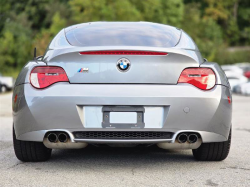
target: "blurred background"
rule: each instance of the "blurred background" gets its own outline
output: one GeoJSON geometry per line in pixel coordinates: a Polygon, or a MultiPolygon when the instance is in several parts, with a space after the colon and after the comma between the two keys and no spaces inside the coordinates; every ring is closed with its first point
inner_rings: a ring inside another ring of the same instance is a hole
{"type": "Polygon", "coordinates": [[[225,71],[228,77],[234,92],[246,95],[250,95],[250,85],[249,81],[250,75],[250,57],[250,0],[17,0],[0,0],[0,91],[4,92],[13,88],[13,78],[16,78],[20,70],[33,56],[33,48],[37,46],[37,56],[43,54],[47,46],[53,37],[63,28],[77,23],[96,21],[147,21],[168,24],[185,30],[195,41],[204,57],[211,61],[219,63],[225,71]]]}

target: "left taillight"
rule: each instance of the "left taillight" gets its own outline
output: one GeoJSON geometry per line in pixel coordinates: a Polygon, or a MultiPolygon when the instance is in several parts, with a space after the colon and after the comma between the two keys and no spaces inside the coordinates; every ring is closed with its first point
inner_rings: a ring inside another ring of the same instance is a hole
{"type": "Polygon", "coordinates": [[[50,66],[39,66],[41,67],[36,67],[31,71],[30,78],[30,83],[31,83],[33,87],[38,88],[40,89],[45,88],[55,83],[60,82],[69,82],[67,75],[64,69],[60,67],[50,66]]]}
{"type": "Polygon", "coordinates": [[[191,84],[195,86],[200,89],[204,90],[208,90],[212,89],[215,85],[216,81],[216,77],[214,72],[212,69],[208,68],[188,68],[183,70],[179,78],[178,83],[186,83],[191,84]]]}

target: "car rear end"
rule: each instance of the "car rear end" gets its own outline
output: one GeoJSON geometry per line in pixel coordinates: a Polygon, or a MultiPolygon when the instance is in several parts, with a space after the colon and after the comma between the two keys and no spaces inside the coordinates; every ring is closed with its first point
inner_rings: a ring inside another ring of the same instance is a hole
{"type": "Polygon", "coordinates": [[[51,43],[42,61],[28,63],[22,71],[16,84],[13,96],[13,109],[15,134],[18,140],[23,141],[42,142],[49,149],[83,148],[90,144],[156,144],[163,149],[198,149],[202,143],[221,142],[227,141],[231,126],[231,119],[232,101],[230,89],[224,73],[216,63],[204,62],[196,46],[188,36],[182,30],[167,27],[156,24],[138,23],[142,28],[136,26],[137,24],[127,26],[114,24],[94,23],[93,26],[83,25],[68,28],[59,33],[51,43]],[[143,32],[146,27],[151,33],[133,34],[135,30],[143,32]],[[125,31],[130,35],[123,35],[126,27],[135,29],[125,31]],[[117,32],[109,35],[100,34],[99,30],[104,33],[117,32]],[[139,38],[146,35],[147,40],[143,40],[144,44],[139,38]],[[82,37],[83,30],[86,36],[82,37]],[[109,40],[110,46],[106,45],[109,40]],[[106,28],[109,32],[104,32],[106,28]]]}

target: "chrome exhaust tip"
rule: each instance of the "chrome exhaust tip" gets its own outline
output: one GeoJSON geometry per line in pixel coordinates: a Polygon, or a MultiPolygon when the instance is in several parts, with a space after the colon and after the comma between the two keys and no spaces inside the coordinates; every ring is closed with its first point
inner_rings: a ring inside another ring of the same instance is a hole
{"type": "Polygon", "coordinates": [[[186,142],[188,138],[187,134],[183,133],[182,133],[178,135],[177,139],[179,143],[185,143],[186,142]]]}
{"type": "Polygon", "coordinates": [[[67,134],[65,133],[60,133],[58,136],[58,140],[62,143],[63,143],[67,142],[68,138],[67,134]]]}
{"type": "Polygon", "coordinates": [[[189,143],[193,143],[197,142],[198,138],[199,137],[195,134],[190,134],[188,137],[188,141],[189,143]]]}
{"type": "Polygon", "coordinates": [[[50,135],[49,133],[47,137],[49,141],[49,142],[54,143],[56,143],[58,140],[58,138],[56,134],[54,133],[50,133],[50,135]]]}

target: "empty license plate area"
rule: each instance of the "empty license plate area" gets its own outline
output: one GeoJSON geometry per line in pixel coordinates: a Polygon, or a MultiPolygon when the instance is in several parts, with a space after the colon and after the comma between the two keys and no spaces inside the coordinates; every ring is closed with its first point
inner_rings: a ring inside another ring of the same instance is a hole
{"type": "Polygon", "coordinates": [[[137,113],[135,112],[110,112],[110,123],[137,123],[137,113]]]}
{"type": "Polygon", "coordinates": [[[124,129],[131,128],[144,128],[145,126],[144,119],[144,115],[145,111],[144,107],[126,107],[110,106],[106,106],[102,108],[103,116],[102,128],[120,128],[124,129]]]}

